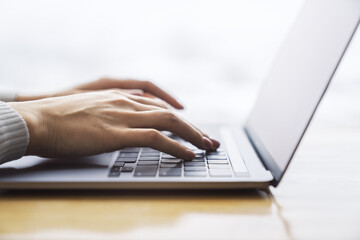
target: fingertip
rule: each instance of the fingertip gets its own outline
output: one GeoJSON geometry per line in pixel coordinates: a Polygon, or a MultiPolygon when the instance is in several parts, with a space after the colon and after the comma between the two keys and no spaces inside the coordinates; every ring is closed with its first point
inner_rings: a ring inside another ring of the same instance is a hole
{"type": "Polygon", "coordinates": [[[174,99],[174,102],[173,100],[171,104],[170,101],[167,101],[168,103],[176,109],[180,110],[184,109],[184,106],[174,99]]]}
{"type": "Polygon", "coordinates": [[[215,150],[219,148],[220,146],[220,142],[212,138],[209,138],[211,141],[213,145],[214,149],[215,150]]]}
{"type": "Polygon", "coordinates": [[[183,110],[185,108],[182,106],[174,106],[175,109],[179,110],[183,110]]]}
{"type": "Polygon", "coordinates": [[[210,150],[214,148],[213,145],[212,141],[208,138],[207,137],[203,137],[203,143],[205,147],[206,150],[210,150]]]}
{"type": "Polygon", "coordinates": [[[196,156],[196,154],[192,151],[190,149],[186,149],[186,158],[184,159],[189,160],[193,160],[196,156]]]}
{"type": "Polygon", "coordinates": [[[184,109],[185,108],[183,104],[182,104],[177,101],[176,100],[178,107],[178,109],[184,109]]]}

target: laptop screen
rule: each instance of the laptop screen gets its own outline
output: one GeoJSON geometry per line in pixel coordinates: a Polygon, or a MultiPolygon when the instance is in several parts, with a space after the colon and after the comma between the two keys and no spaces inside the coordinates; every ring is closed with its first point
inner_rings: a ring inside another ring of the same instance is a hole
{"type": "Polygon", "coordinates": [[[264,165],[273,173],[275,180],[273,184],[277,185],[284,173],[331,79],[359,23],[360,15],[360,0],[309,0],[304,5],[288,37],[284,43],[262,88],[260,94],[246,125],[245,129],[264,165]]]}

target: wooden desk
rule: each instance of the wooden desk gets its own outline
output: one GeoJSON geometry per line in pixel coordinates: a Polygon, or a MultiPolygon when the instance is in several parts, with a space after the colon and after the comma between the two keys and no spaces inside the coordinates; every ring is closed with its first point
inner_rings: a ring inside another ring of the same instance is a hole
{"type": "Polygon", "coordinates": [[[283,181],[277,189],[271,188],[268,193],[260,191],[202,192],[106,192],[5,192],[0,195],[0,239],[204,239],[360,239],[360,153],[357,149],[360,145],[360,128],[354,128],[325,128],[315,127],[310,130],[283,181]]]}

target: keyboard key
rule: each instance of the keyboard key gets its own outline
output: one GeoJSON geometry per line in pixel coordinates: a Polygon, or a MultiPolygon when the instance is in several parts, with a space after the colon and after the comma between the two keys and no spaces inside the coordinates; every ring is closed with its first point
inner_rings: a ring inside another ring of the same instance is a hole
{"type": "Polygon", "coordinates": [[[122,167],[121,170],[121,172],[131,172],[135,169],[132,167],[122,167]]]}
{"type": "Polygon", "coordinates": [[[227,156],[225,155],[221,156],[217,155],[207,155],[207,159],[210,160],[226,160],[227,158],[227,156]]]}
{"type": "Polygon", "coordinates": [[[160,157],[160,152],[142,152],[140,157],[160,157]]]}
{"type": "Polygon", "coordinates": [[[206,177],[206,172],[204,171],[187,171],[189,172],[185,172],[184,175],[187,177],[206,177]]]}
{"type": "Polygon", "coordinates": [[[179,176],[177,177],[181,176],[181,168],[160,168],[159,175],[159,176],[166,177],[164,176],[168,177],[172,177],[179,176]]]}
{"type": "Polygon", "coordinates": [[[162,159],[175,159],[177,158],[173,156],[168,154],[163,154],[162,159]]]}
{"type": "Polygon", "coordinates": [[[119,153],[121,154],[117,157],[120,158],[124,157],[127,158],[137,158],[138,154],[139,153],[128,153],[124,152],[126,153],[119,153]]]}
{"type": "Polygon", "coordinates": [[[201,166],[205,167],[205,162],[197,162],[189,161],[185,161],[184,164],[186,166],[201,166]]]}
{"type": "Polygon", "coordinates": [[[159,160],[160,157],[152,156],[154,157],[142,157],[142,155],[139,159],[139,161],[154,161],[159,160]]]}
{"type": "Polygon", "coordinates": [[[205,162],[205,158],[203,157],[199,157],[201,158],[196,157],[196,158],[191,161],[194,162],[205,162]]]}
{"type": "Polygon", "coordinates": [[[157,161],[138,161],[137,165],[158,165],[159,162],[157,161]]]}
{"type": "Polygon", "coordinates": [[[111,177],[119,177],[120,176],[120,172],[116,171],[114,172],[110,172],[108,176],[111,177]]]}
{"type": "Polygon", "coordinates": [[[166,163],[161,163],[160,167],[163,168],[180,168],[183,166],[180,164],[166,163]]]}
{"type": "Polygon", "coordinates": [[[116,162],[117,161],[121,161],[127,163],[135,163],[137,160],[137,158],[117,158],[116,162]]]}
{"type": "Polygon", "coordinates": [[[184,161],[181,159],[162,159],[161,162],[164,163],[181,163],[184,161]]]}
{"type": "Polygon", "coordinates": [[[110,171],[112,172],[116,172],[120,171],[120,167],[113,166],[110,171]]]}
{"type": "Polygon", "coordinates": [[[228,164],[228,161],[226,160],[208,160],[208,162],[207,160],[208,164],[228,164]]]}
{"type": "Polygon", "coordinates": [[[125,163],[124,167],[135,167],[136,166],[135,163],[125,163]]]}
{"type": "Polygon", "coordinates": [[[137,166],[135,169],[134,177],[152,177],[156,176],[157,168],[157,166],[137,166]]]}
{"type": "Polygon", "coordinates": [[[205,156],[205,152],[202,150],[195,150],[194,152],[196,155],[196,157],[204,157],[205,156]]]}
{"type": "Polygon", "coordinates": [[[200,149],[198,149],[193,152],[196,154],[205,154],[205,151],[200,149]]]}
{"type": "Polygon", "coordinates": [[[188,166],[190,167],[185,166],[184,169],[186,171],[206,171],[206,168],[204,167],[192,166],[188,166]]]}
{"type": "Polygon", "coordinates": [[[211,169],[230,169],[230,165],[228,164],[208,164],[208,168],[211,169]]]}
{"type": "Polygon", "coordinates": [[[120,161],[116,161],[113,165],[113,167],[123,167],[125,163],[126,162],[120,161]]]}
{"type": "Polygon", "coordinates": [[[231,171],[230,169],[209,169],[209,173],[211,177],[230,177],[232,176],[231,171]]]}
{"type": "Polygon", "coordinates": [[[209,151],[205,154],[210,155],[212,155],[223,156],[227,154],[223,151],[209,151]]]}

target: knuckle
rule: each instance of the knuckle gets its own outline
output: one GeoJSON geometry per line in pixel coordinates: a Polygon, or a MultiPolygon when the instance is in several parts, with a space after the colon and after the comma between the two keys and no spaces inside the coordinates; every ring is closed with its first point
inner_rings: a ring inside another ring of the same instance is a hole
{"type": "Polygon", "coordinates": [[[130,105],[130,103],[129,99],[122,97],[118,97],[113,100],[113,101],[116,105],[125,106],[130,105]]]}
{"type": "Polygon", "coordinates": [[[174,112],[170,110],[164,110],[163,113],[164,116],[167,121],[173,122],[177,122],[179,119],[175,112],[174,112]]]}
{"type": "Polygon", "coordinates": [[[147,134],[147,138],[150,144],[154,143],[157,139],[158,140],[160,136],[160,132],[154,129],[149,129],[151,130],[148,130],[146,134],[147,134]]]}
{"type": "Polygon", "coordinates": [[[101,115],[107,118],[106,120],[110,121],[115,120],[118,124],[127,122],[126,120],[130,119],[133,117],[132,112],[125,111],[121,111],[116,109],[108,108],[107,108],[100,111],[101,115]]]}

